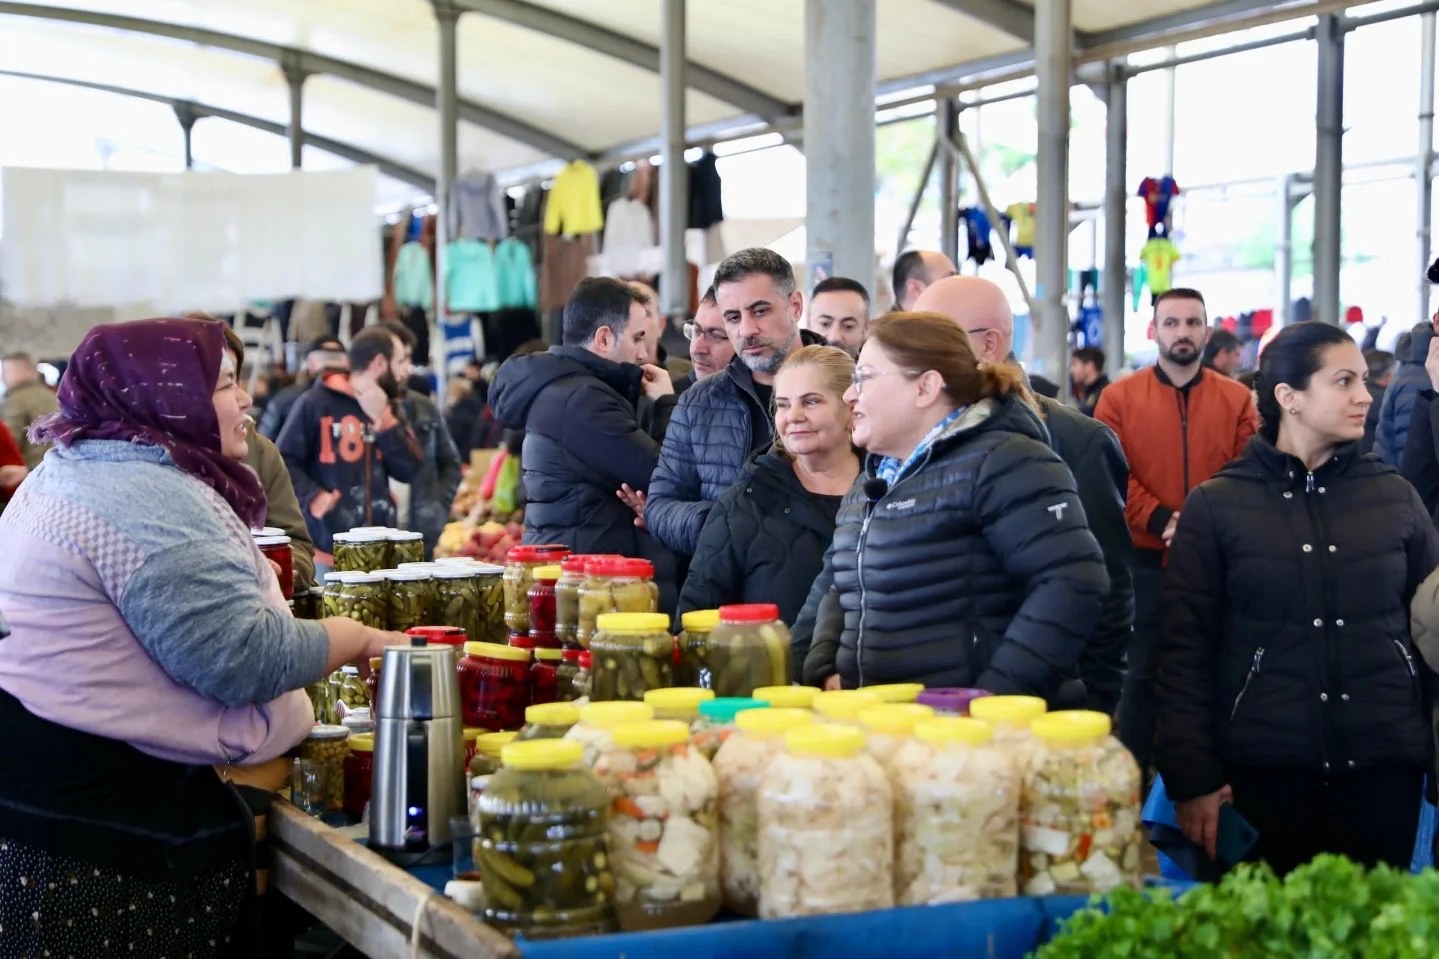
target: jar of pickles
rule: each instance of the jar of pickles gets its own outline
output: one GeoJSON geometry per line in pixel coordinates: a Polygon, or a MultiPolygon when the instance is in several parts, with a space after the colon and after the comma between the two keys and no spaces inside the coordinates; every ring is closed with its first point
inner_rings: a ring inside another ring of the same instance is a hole
{"type": "Polygon", "coordinates": [[[483,921],[505,933],[535,940],[604,933],[615,929],[613,902],[616,885],[606,831],[610,797],[602,783],[582,763],[582,746],[565,740],[540,740],[507,744],[503,752],[503,765],[478,800],[479,838],[477,856],[485,897],[483,921]]]}
{"type": "Polygon", "coordinates": [[[324,575],[323,582],[321,604],[321,614],[325,619],[342,615],[340,598],[343,591],[343,581],[348,574],[340,572],[329,572],[324,575]]]}
{"type": "Polygon", "coordinates": [[[818,692],[812,699],[811,707],[821,722],[852,725],[858,727],[858,715],[865,708],[881,704],[879,698],[871,693],[859,690],[835,690],[818,692]]]}
{"type": "Polygon", "coordinates": [[[560,643],[556,636],[556,585],[561,573],[561,565],[549,565],[534,568],[533,581],[528,591],[529,617],[529,634],[535,641],[537,647],[546,646],[558,647],[560,643]]]}
{"type": "Polygon", "coordinates": [[[995,739],[1000,744],[1027,750],[1032,743],[1031,726],[1033,721],[1047,712],[1047,703],[1039,697],[1021,696],[988,696],[970,702],[970,715],[991,725],[995,730],[995,739]]]}
{"type": "Polygon", "coordinates": [[[579,670],[579,658],[582,650],[575,648],[566,648],[561,651],[561,659],[557,667],[556,688],[556,694],[559,701],[570,702],[579,697],[574,684],[579,670]]]}
{"type": "Polygon", "coordinates": [[[477,753],[477,744],[478,737],[487,733],[485,729],[478,727],[462,727],[462,741],[464,750],[462,771],[467,771],[474,757],[477,753]]]}
{"type": "Polygon", "coordinates": [[[674,687],[650,690],[644,694],[643,701],[653,708],[655,719],[680,721],[689,726],[698,718],[700,705],[704,702],[713,699],[714,695],[711,690],[695,687],[674,687]]]}
{"type": "Polygon", "coordinates": [[[587,564],[594,559],[623,557],[586,554],[571,554],[560,561],[561,573],[555,584],[556,615],[555,620],[555,632],[562,645],[568,648],[580,648],[577,636],[579,620],[579,590],[587,574],[587,564]]]}
{"type": "Polygon", "coordinates": [[[396,565],[405,562],[425,562],[425,551],[422,533],[410,531],[391,531],[386,535],[390,548],[390,555],[389,564],[396,565]]]}
{"type": "Polygon", "coordinates": [[[789,629],[780,621],[778,606],[771,604],[721,606],[719,623],[708,637],[707,660],[711,678],[711,686],[719,697],[750,697],[755,688],[790,684],[792,656],[789,629]]]}
{"type": "Polygon", "coordinates": [[[883,767],[887,767],[897,750],[910,738],[917,723],[934,718],[934,711],[929,707],[911,703],[883,703],[879,705],[866,707],[857,716],[858,724],[866,733],[866,749],[883,767]]]}
{"type": "Polygon", "coordinates": [[[919,694],[923,692],[925,688],[921,683],[897,683],[893,684],[880,684],[861,687],[862,691],[869,692],[879,697],[880,701],[887,704],[904,704],[915,703],[919,694]]]}
{"type": "Polygon", "coordinates": [[[533,739],[554,739],[563,738],[580,720],[580,709],[571,703],[561,701],[529,706],[525,713],[525,725],[519,732],[517,739],[522,741],[533,739]]]}
{"type": "Polygon", "coordinates": [[[337,712],[342,720],[351,713],[360,708],[367,708],[369,695],[357,667],[347,665],[330,675],[329,680],[335,690],[337,712]]]}
{"type": "Polygon", "coordinates": [[[313,727],[307,738],[300,744],[299,755],[301,759],[314,761],[323,769],[325,809],[337,812],[343,810],[345,789],[343,764],[349,749],[346,741],[351,733],[344,725],[319,724],[313,727]]]}
{"type": "Polygon", "coordinates": [[[747,917],[757,916],[760,880],[757,856],[759,834],[758,799],[763,773],[770,762],[784,751],[783,735],[792,728],[813,723],[813,716],[808,710],[792,708],[772,708],[744,711],[735,717],[736,733],[728,738],[712,761],[717,779],[720,815],[721,875],[724,906],[731,911],[747,917]]]}
{"type": "Polygon", "coordinates": [[[387,628],[389,615],[387,582],[381,573],[350,572],[345,574],[337,602],[337,615],[348,617],[370,627],[383,630],[387,628]]]}
{"type": "Polygon", "coordinates": [[[613,747],[599,754],[593,769],[613,797],[608,829],[609,843],[616,869],[616,911],[620,930],[648,930],[702,924],[715,917],[721,905],[717,799],[717,781],[709,763],[688,745],[690,729],[684,722],[659,720],[618,725],[612,731],[613,747]]]}
{"type": "Polygon", "coordinates": [[[711,679],[707,661],[708,638],[719,622],[719,610],[694,610],[681,615],[682,631],[678,639],[679,661],[677,668],[676,681],[686,686],[711,687],[711,679]]]}
{"type": "Polygon", "coordinates": [[[449,565],[434,570],[431,574],[430,606],[427,612],[428,623],[464,628],[469,641],[483,642],[489,639],[481,627],[481,579],[478,571],[467,566],[449,565]]]}
{"type": "Polygon", "coordinates": [[[751,698],[729,697],[710,700],[700,703],[697,716],[692,725],[692,743],[707,758],[712,759],[734,730],[737,716],[746,711],[769,708],[765,702],[751,698]]]}
{"type": "Polygon", "coordinates": [[[398,570],[387,570],[384,575],[388,585],[388,605],[389,629],[403,633],[415,626],[430,625],[429,614],[434,592],[428,571],[398,570]]]}
{"type": "Polygon", "coordinates": [[[562,650],[558,648],[535,648],[534,659],[530,668],[530,704],[535,705],[555,702],[558,698],[558,667],[562,659],[562,650]]]}
{"type": "Polygon", "coordinates": [[[760,884],[759,917],[781,918],[890,908],[894,903],[892,791],[885,773],[864,748],[864,734],[857,728],[831,724],[817,724],[789,729],[785,735],[786,749],[763,771],[758,803],[760,827],[758,849],[760,884]]]}
{"type": "Polygon", "coordinates": [[[509,630],[505,618],[503,567],[486,564],[472,564],[471,570],[477,578],[477,587],[479,599],[479,620],[477,628],[481,641],[504,642],[509,630]]]}
{"type": "Polygon", "coordinates": [[[588,650],[581,650],[577,659],[577,670],[573,682],[573,688],[576,700],[584,699],[588,701],[591,695],[593,674],[592,669],[593,654],[588,650]]]}
{"type": "Polygon", "coordinates": [[[370,800],[372,786],[374,739],[373,734],[352,734],[347,741],[348,751],[342,763],[343,789],[343,810],[347,817],[360,822],[364,817],[370,800]]]}
{"type": "Polygon", "coordinates": [[[588,704],[580,709],[580,721],[566,734],[565,738],[578,741],[584,747],[586,762],[592,765],[601,753],[614,747],[611,732],[613,728],[625,723],[646,721],[653,718],[653,708],[641,702],[605,702],[588,704]]]}
{"type": "Polygon", "coordinates": [[[674,640],[669,631],[669,619],[661,613],[605,613],[598,618],[598,627],[589,642],[593,665],[591,699],[596,701],[619,700],[639,700],[651,689],[666,688],[674,685],[673,662],[674,640]]]}
{"type": "Polygon", "coordinates": [[[580,608],[577,632],[577,640],[581,646],[588,648],[600,616],[619,613],[656,613],[658,609],[658,588],[653,581],[654,565],[647,560],[603,557],[596,557],[586,564],[587,575],[579,590],[580,608]]]}
{"type": "Polygon", "coordinates": [[[533,570],[538,567],[558,563],[571,552],[568,548],[560,545],[522,545],[509,549],[503,574],[504,612],[505,622],[511,632],[527,633],[529,629],[529,614],[528,591],[533,581],[533,570]]]}
{"type": "Polygon", "coordinates": [[[517,738],[517,731],[489,732],[482,731],[472,740],[466,740],[467,746],[473,743],[473,752],[468,761],[468,772],[471,777],[482,776],[490,776],[499,771],[503,747],[517,738]]]}
{"type": "Polygon", "coordinates": [[[466,642],[458,667],[462,718],[465,726],[480,727],[493,731],[516,730],[522,725],[529,694],[529,651],[497,644],[466,642]]]}
{"type": "Polygon", "coordinates": [[[372,716],[377,720],[380,718],[379,705],[380,673],[382,661],[382,657],[372,657],[368,659],[369,671],[364,680],[372,716]]]}
{"type": "Polygon", "coordinates": [[[338,689],[330,680],[330,676],[325,676],[306,687],[306,692],[311,702],[316,724],[337,725],[341,718],[338,707],[338,689]]]}
{"type": "Polygon", "coordinates": [[[391,549],[387,532],[383,530],[362,530],[356,529],[347,533],[335,534],[332,549],[336,572],[371,572],[389,568],[393,565],[390,559],[391,549]]]}
{"type": "Polygon", "coordinates": [[[916,702],[933,707],[937,715],[948,715],[965,717],[970,715],[970,704],[976,699],[989,696],[988,691],[972,688],[944,687],[927,689],[918,695],[916,702]]]}
{"type": "Polygon", "coordinates": [[[811,709],[815,696],[820,692],[816,688],[807,686],[771,686],[757,688],[754,692],[752,698],[762,701],[775,708],[788,708],[811,709]]]}
{"type": "Polygon", "coordinates": [[[957,717],[940,717],[915,724],[913,737],[900,744],[889,765],[895,801],[896,841],[895,877],[897,905],[920,905],[1016,896],[1019,843],[1020,778],[1016,765],[994,744],[994,729],[979,720],[957,717]]]}
{"type": "Polygon", "coordinates": [[[1111,736],[1110,717],[1099,712],[1071,711],[1046,714],[1033,720],[1031,728],[1034,738],[1025,768],[1021,808],[1021,882],[1025,895],[1101,895],[1123,884],[1138,888],[1141,880],[1140,769],[1131,754],[1111,736]]]}

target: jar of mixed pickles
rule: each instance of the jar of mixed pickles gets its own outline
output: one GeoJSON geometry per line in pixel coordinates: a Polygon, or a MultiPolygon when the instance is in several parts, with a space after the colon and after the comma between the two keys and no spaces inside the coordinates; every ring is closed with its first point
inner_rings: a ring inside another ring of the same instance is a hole
{"type": "Polygon", "coordinates": [[[579,590],[580,609],[576,639],[582,647],[589,648],[591,636],[597,628],[598,618],[606,614],[629,613],[656,613],[658,609],[658,588],[653,581],[654,565],[647,560],[601,557],[596,557],[586,564],[587,575],[579,590]]]}
{"type": "Polygon", "coordinates": [[[584,747],[586,762],[592,764],[601,753],[614,747],[611,732],[615,727],[625,723],[646,721],[653,718],[653,708],[641,702],[604,702],[588,704],[580,709],[580,721],[566,734],[565,738],[578,741],[584,747]]]}
{"type": "Polygon", "coordinates": [[[863,729],[866,735],[866,749],[882,766],[887,767],[898,748],[910,738],[917,723],[934,718],[934,711],[929,707],[911,703],[883,703],[879,705],[866,707],[857,716],[859,726],[863,729]]]}
{"type": "Polygon", "coordinates": [[[345,578],[348,574],[340,572],[329,572],[324,575],[323,580],[321,607],[322,617],[327,618],[343,615],[341,611],[341,597],[345,578]]]}
{"type": "Polygon", "coordinates": [[[772,707],[810,709],[819,690],[809,686],[770,686],[756,688],[752,698],[767,703],[772,707]]]}
{"type": "Polygon", "coordinates": [[[708,637],[707,660],[711,678],[711,686],[719,697],[750,697],[755,688],[790,684],[792,656],[789,630],[780,620],[778,607],[772,603],[723,606],[719,611],[719,623],[708,637]]]}
{"type": "Polygon", "coordinates": [[[678,639],[679,661],[677,668],[676,681],[684,685],[711,688],[711,679],[707,661],[708,638],[719,622],[719,610],[695,610],[682,614],[681,619],[682,631],[678,639]]]}
{"type": "Polygon", "coordinates": [[[386,535],[390,546],[390,563],[394,565],[404,562],[425,562],[423,536],[420,532],[406,531],[391,531],[386,535]]]}
{"type": "Polygon", "coordinates": [[[598,628],[589,641],[593,667],[591,699],[596,701],[619,700],[639,700],[651,689],[674,686],[673,663],[674,640],[669,631],[669,619],[661,613],[607,613],[598,617],[598,628]]]}
{"type": "Polygon", "coordinates": [[[995,740],[1002,745],[1019,746],[1027,749],[1032,742],[1031,727],[1033,721],[1047,712],[1047,703],[1039,697],[1021,696],[987,696],[970,702],[970,715],[987,723],[995,729],[995,740]]]}
{"type": "Polygon", "coordinates": [[[561,573],[555,584],[555,599],[556,605],[555,632],[562,645],[568,648],[580,648],[577,636],[579,620],[579,593],[580,587],[587,575],[587,564],[592,560],[603,558],[623,558],[616,556],[603,556],[591,554],[571,554],[560,561],[561,573]]]}
{"type": "Polygon", "coordinates": [[[724,904],[731,912],[750,917],[757,917],[760,880],[757,857],[759,835],[758,800],[763,773],[771,761],[784,751],[784,734],[792,728],[813,723],[813,716],[808,710],[792,708],[771,708],[745,711],[735,717],[736,729],[714,757],[713,768],[717,778],[720,817],[721,875],[724,904]]]}
{"type": "Polygon", "coordinates": [[[389,627],[392,631],[404,632],[416,626],[430,625],[429,611],[433,601],[434,592],[429,572],[397,569],[386,571],[385,578],[388,584],[388,605],[389,627]]]}
{"type": "Polygon", "coordinates": [[[581,650],[577,658],[577,670],[573,682],[573,689],[576,700],[583,699],[588,701],[591,695],[593,674],[592,669],[593,654],[588,650],[581,650]]]}
{"type": "Polygon", "coordinates": [[[528,591],[533,581],[533,570],[538,567],[558,563],[571,552],[568,548],[560,545],[521,545],[508,550],[503,576],[504,612],[506,625],[511,632],[529,633],[529,614],[528,591]]]}
{"type": "Polygon", "coordinates": [[[919,695],[924,691],[925,687],[919,683],[897,683],[893,684],[880,684],[861,687],[862,691],[869,692],[879,697],[881,702],[887,704],[911,704],[916,702],[919,695]]]}
{"type": "Polygon", "coordinates": [[[301,759],[314,761],[324,769],[324,792],[326,810],[338,812],[343,810],[345,789],[343,764],[349,749],[346,741],[350,735],[349,729],[342,725],[319,724],[313,727],[307,738],[300,744],[299,755],[301,759]]]}
{"type": "Polygon", "coordinates": [[[533,581],[528,591],[529,619],[529,635],[535,640],[537,648],[543,646],[558,647],[556,615],[556,585],[561,573],[561,565],[549,565],[534,568],[533,581]]]}
{"type": "Polygon", "coordinates": [[[865,708],[881,704],[879,698],[871,693],[859,690],[835,690],[818,692],[812,699],[811,708],[816,714],[820,722],[844,724],[858,727],[858,715],[865,708]]]}
{"type": "Polygon", "coordinates": [[[705,701],[714,699],[714,695],[711,690],[695,687],[675,687],[650,690],[644,694],[643,701],[654,709],[654,719],[680,721],[689,726],[698,718],[700,705],[705,701]]]}
{"type": "Polygon", "coordinates": [[[759,917],[781,918],[890,908],[894,903],[892,791],[885,773],[864,748],[864,734],[857,728],[831,724],[792,727],[785,735],[786,749],[763,771],[759,796],[759,917]]]}
{"type": "Polygon", "coordinates": [[[565,702],[552,702],[530,706],[525,713],[525,726],[519,731],[518,740],[563,738],[580,720],[580,709],[573,704],[565,702]]]}
{"type": "Polygon", "coordinates": [[[720,905],[717,781],[709,763],[689,746],[689,725],[676,721],[658,720],[618,725],[612,731],[613,747],[599,754],[593,770],[614,798],[607,832],[616,873],[616,914],[621,931],[638,931],[703,924],[719,913],[720,905]]]}
{"type": "Polygon", "coordinates": [[[562,650],[558,648],[535,648],[534,659],[530,668],[530,704],[535,705],[554,702],[559,699],[558,686],[558,668],[562,660],[562,650]]]}
{"type": "Polygon", "coordinates": [[[389,615],[387,584],[384,575],[377,573],[350,572],[345,574],[338,599],[337,614],[356,620],[367,626],[382,630],[387,628],[389,615]]]}
{"type": "Polygon", "coordinates": [[[692,725],[692,743],[707,758],[712,759],[734,731],[737,716],[746,711],[769,708],[765,702],[751,698],[729,697],[710,700],[700,703],[697,716],[692,725]]]}
{"type": "Polygon", "coordinates": [[[575,680],[579,670],[579,658],[582,650],[575,648],[566,648],[561,651],[561,659],[557,667],[556,688],[556,694],[559,701],[571,702],[579,696],[575,688],[575,680]]]}
{"type": "Polygon", "coordinates": [[[385,530],[357,530],[334,535],[332,550],[336,572],[362,572],[367,573],[392,567],[390,544],[385,530]]]}
{"type": "Polygon", "coordinates": [[[496,731],[519,729],[523,723],[524,711],[528,704],[530,651],[497,644],[467,642],[458,665],[461,708],[464,725],[496,731]]]}
{"type": "Polygon", "coordinates": [[[479,838],[477,856],[485,897],[483,921],[503,932],[536,940],[603,933],[615,930],[613,902],[616,887],[606,829],[611,797],[594,773],[583,766],[581,745],[563,739],[509,743],[504,749],[502,765],[478,800],[479,838]]]}
{"type": "Polygon", "coordinates": [[[431,574],[431,603],[428,613],[428,623],[464,628],[469,641],[488,642],[488,636],[481,630],[481,577],[474,568],[452,564],[434,570],[431,574]]]}
{"type": "Polygon", "coordinates": [[[360,822],[364,817],[370,800],[372,786],[374,739],[373,734],[352,734],[347,741],[348,751],[342,763],[343,787],[343,810],[347,817],[360,822]]]}
{"type": "Polygon", "coordinates": [[[989,696],[988,691],[972,688],[945,687],[927,689],[918,695],[916,702],[933,707],[937,715],[948,715],[966,717],[970,715],[970,704],[976,699],[989,696]]]}

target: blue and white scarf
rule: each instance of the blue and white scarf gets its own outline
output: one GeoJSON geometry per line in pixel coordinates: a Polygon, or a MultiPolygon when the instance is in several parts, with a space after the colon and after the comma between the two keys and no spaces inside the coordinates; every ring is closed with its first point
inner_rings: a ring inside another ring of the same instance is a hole
{"type": "Polygon", "coordinates": [[[912,453],[902,462],[896,458],[883,456],[875,470],[876,476],[884,481],[891,488],[903,477],[912,471],[915,466],[924,456],[935,441],[956,421],[969,410],[969,405],[955,410],[935,425],[923,438],[912,453]]]}

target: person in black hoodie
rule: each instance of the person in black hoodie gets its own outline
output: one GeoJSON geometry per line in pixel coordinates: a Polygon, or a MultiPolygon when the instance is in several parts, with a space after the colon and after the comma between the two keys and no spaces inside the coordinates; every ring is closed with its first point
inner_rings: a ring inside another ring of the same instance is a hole
{"type": "Polygon", "coordinates": [[[296,401],[276,442],[283,456],[317,550],[316,565],[329,566],[334,534],[365,525],[394,526],[398,515],[389,488],[390,477],[409,484],[422,467],[422,449],[397,412],[399,385],[394,371],[403,346],[383,327],[369,327],[354,337],[349,350],[350,374],[331,372],[296,401]]]}
{"type": "Polygon", "coordinates": [[[740,603],[775,603],[784,622],[794,623],[823,564],[824,555],[833,537],[836,512],[858,475],[861,464],[851,442],[851,416],[843,396],[853,380],[854,363],[843,350],[826,346],[805,346],[789,356],[774,377],[775,437],[774,448],[758,455],[708,513],[680,598],[679,613],[740,603]]]}
{"type": "Polygon", "coordinates": [[[1188,495],[1167,559],[1158,657],[1158,766],[1185,834],[1214,858],[1220,806],[1229,801],[1260,833],[1254,854],[1282,876],[1322,852],[1340,853],[1362,863],[1407,867],[1411,859],[1425,770],[1434,744],[1426,707],[1433,675],[1415,653],[1408,613],[1417,588],[1439,561],[1439,538],[1415,490],[1388,466],[1357,451],[1369,405],[1363,356],[1345,332],[1326,323],[1302,323],[1285,328],[1265,349],[1256,386],[1262,427],[1241,456],[1188,495]]]}

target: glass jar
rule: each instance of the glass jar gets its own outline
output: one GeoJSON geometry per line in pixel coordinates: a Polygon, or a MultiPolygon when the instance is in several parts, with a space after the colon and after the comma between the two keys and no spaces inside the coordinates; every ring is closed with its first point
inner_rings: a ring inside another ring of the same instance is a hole
{"type": "Polygon", "coordinates": [[[405,632],[415,626],[430,625],[430,610],[433,603],[434,590],[428,572],[408,570],[387,570],[385,575],[388,585],[388,605],[389,627],[392,631],[405,632]]]}
{"type": "Polygon", "coordinates": [[[342,763],[343,789],[343,811],[351,820],[360,821],[364,819],[369,804],[372,788],[374,739],[373,734],[349,736],[348,751],[342,763]]]}
{"type": "Polygon", "coordinates": [[[503,574],[504,612],[505,622],[511,632],[527,633],[529,629],[529,614],[528,591],[533,582],[532,575],[535,568],[560,562],[571,550],[559,545],[522,545],[509,549],[503,574]]]}
{"type": "Polygon", "coordinates": [[[458,665],[460,697],[463,725],[497,731],[519,729],[523,723],[524,711],[528,704],[529,651],[497,644],[467,642],[458,665]]]}
{"type": "Polygon", "coordinates": [[[280,568],[277,577],[283,595],[287,600],[294,598],[294,581],[292,543],[290,536],[280,535],[260,536],[254,537],[254,543],[267,560],[273,562],[280,568]]]}
{"type": "Polygon", "coordinates": [[[650,690],[644,694],[643,701],[654,709],[654,719],[679,721],[691,726],[698,716],[701,704],[714,698],[713,691],[696,687],[674,687],[650,690]]]}
{"type": "Polygon", "coordinates": [[[819,691],[812,699],[811,708],[816,714],[820,722],[852,725],[858,727],[858,714],[866,708],[881,704],[879,699],[874,694],[858,690],[819,691]]]}
{"type": "Polygon", "coordinates": [[[927,689],[918,695],[916,702],[932,707],[938,715],[948,715],[966,717],[970,715],[970,705],[975,699],[991,696],[987,691],[971,688],[946,687],[927,689]]]}
{"type": "Polygon", "coordinates": [[[745,711],[769,708],[766,703],[752,698],[728,697],[706,701],[699,704],[698,715],[692,725],[692,743],[707,759],[712,759],[734,731],[737,716],[745,711]]]}
{"type": "Polygon", "coordinates": [[[580,720],[580,709],[571,703],[563,702],[551,702],[530,706],[525,713],[525,725],[519,732],[517,739],[523,741],[534,739],[554,739],[563,738],[580,720]]]}
{"type": "Polygon", "coordinates": [[[535,648],[534,653],[534,660],[530,668],[530,705],[536,705],[556,702],[558,698],[558,669],[563,651],[558,648],[535,648]]]}
{"type": "Polygon", "coordinates": [[[329,572],[324,575],[323,582],[321,604],[321,614],[324,619],[344,615],[341,611],[340,597],[343,591],[343,581],[348,574],[340,572],[329,572]]]}
{"type": "Polygon", "coordinates": [[[653,614],[658,610],[658,588],[653,581],[654,565],[647,560],[599,557],[586,564],[587,574],[579,590],[580,609],[576,639],[582,647],[589,648],[591,637],[598,627],[598,618],[604,615],[622,613],[653,614]]]}
{"type": "Polygon", "coordinates": [[[869,692],[879,697],[880,701],[887,704],[911,704],[916,702],[918,695],[924,691],[925,687],[919,683],[898,683],[894,684],[878,684],[861,687],[862,691],[869,692]]]}
{"type": "Polygon", "coordinates": [[[598,618],[597,630],[588,641],[593,658],[592,701],[640,700],[648,690],[674,686],[673,663],[674,638],[669,634],[669,618],[659,613],[606,613],[598,618]]]}
{"type": "Polygon", "coordinates": [[[324,725],[338,725],[341,719],[338,708],[338,691],[328,675],[305,687],[311,702],[316,723],[324,725]]]}
{"type": "Polygon", "coordinates": [[[346,741],[351,731],[342,725],[318,724],[312,728],[307,738],[299,745],[299,758],[314,761],[324,768],[324,783],[325,806],[328,811],[343,811],[345,786],[343,763],[349,749],[346,741]]]}
{"type": "Polygon", "coordinates": [[[578,694],[575,687],[575,680],[579,670],[579,658],[582,650],[575,648],[566,648],[561,651],[561,660],[557,667],[556,692],[558,701],[571,702],[577,698],[578,694]]]}
{"type": "Polygon", "coordinates": [[[813,686],[774,686],[757,688],[751,698],[762,701],[775,708],[786,708],[811,709],[815,697],[820,691],[813,686]]]}
{"type": "Polygon", "coordinates": [[[487,733],[485,729],[477,727],[462,727],[462,741],[464,749],[462,770],[467,772],[478,750],[477,743],[478,737],[487,733]]]}
{"type": "Polygon", "coordinates": [[[703,924],[713,918],[721,907],[717,799],[718,786],[710,763],[688,746],[689,725],[675,721],[658,720],[618,725],[612,731],[613,747],[599,754],[593,769],[613,797],[608,833],[617,881],[615,904],[619,928],[627,932],[703,924]]]}
{"type": "Polygon", "coordinates": [[[486,564],[473,565],[472,571],[478,578],[479,612],[478,630],[481,641],[496,642],[503,642],[508,633],[508,628],[505,617],[503,567],[486,564]]]}
{"type": "Polygon", "coordinates": [[[592,765],[601,753],[613,748],[611,729],[624,723],[641,722],[653,719],[653,708],[641,702],[604,702],[588,704],[580,709],[580,721],[566,734],[565,738],[578,741],[584,747],[586,762],[592,765]]]}
{"type": "Polygon", "coordinates": [[[471,568],[450,564],[431,573],[431,605],[427,614],[429,623],[463,628],[469,641],[479,642],[488,641],[489,637],[482,629],[481,578],[478,572],[471,568]]]}
{"type": "Polygon", "coordinates": [[[518,732],[513,730],[498,732],[481,732],[473,740],[474,752],[468,762],[468,772],[471,777],[490,776],[497,772],[500,767],[503,747],[517,738],[518,732]]]}
{"type": "Polygon", "coordinates": [[[970,702],[970,715],[987,723],[995,729],[995,742],[1025,754],[1031,747],[1033,741],[1030,730],[1033,720],[1045,714],[1049,708],[1042,698],[1026,696],[988,696],[970,702]]]}
{"type": "Polygon", "coordinates": [[[707,659],[711,677],[711,686],[719,697],[750,697],[756,688],[790,684],[792,659],[789,630],[780,620],[778,606],[771,604],[727,605],[719,609],[720,621],[708,638],[707,659]]]}
{"type": "Polygon", "coordinates": [[[679,661],[676,670],[676,681],[685,686],[711,688],[711,678],[707,662],[708,638],[719,622],[719,610],[695,610],[682,614],[681,619],[682,631],[678,639],[679,661]]]}
{"type": "Polygon", "coordinates": [[[916,724],[913,737],[900,745],[889,764],[895,801],[896,843],[895,877],[897,905],[921,905],[1016,896],[1020,834],[1019,813],[1021,783],[1017,766],[994,742],[994,729],[979,720],[957,717],[939,717],[916,724]]]}
{"type": "Polygon", "coordinates": [[[561,573],[561,565],[549,565],[535,568],[532,573],[533,581],[527,593],[527,600],[529,608],[529,635],[535,640],[537,648],[543,646],[560,646],[556,634],[556,585],[561,573]]]}
{"type": "Polygon", "coordinates": [[[388,625],[388,592],[385,577],[379,573],[348,572],[344,576],[338,598],[337,609],[338,615],[350,618],[376,629],[386,629],[388,625]]]}
{"type": "Polygon", "coordinates": [[[387,534],[390,551],[389,565],[397,565],[406,562],[425,562],[423,537],[422,533],[411,531],[392,531],[387,534]]]}
{"type": "Polygon", "coordinates": [[[365,684],[372,716],[377,720],[380,718],[379,705],[380,674],[382,661],[382,657],[372,657],[368,659],[369,673],[365,678],[365,684]]]}
{"type": "Polygon", "coordinates": [[[504,748],[503,765],[478,800],[479,838],[477,856],[485,897],[483,921],[505,933],[537,940],[610,932],[615,928],[613,901],[615,886],[606,828],[611,797],[593,772],[583,767],[581,746],[561,739],[511,743],[504,748]]]}
{"type": "Polygon", "coordinates": [[[356,529],[346,533],[336,534],[333,538],[332,552],[335,570],[341,572],[357,572],[368,573],[393,567],[390,557],[391,550],[387,532],[380,530],[366,530],[356,529]]]}
{"type": "Polygon", "coordinates": [[[758,797],[764,771],[771,761],[784,751],[784,735],[789,729],[813,723],[813,715],[808,710],[782,707],[744,711],[735,717],[736,733],[728,738],[714,758],[713,765],[718,784],[723,899],[726,908],[740,915],[757,917],[760,881],[757,854],[759,836],[758,797]]]}
{"type": "Polygon", "coordinates": [[[450,626],[427,626],[413,627],[405,631],[405,635],[411,639],[420,638],[430,645],[451,645],[462,649],[467,640],[467,634],[462,628],[450,626]]]}
{"type": "Polygon", "coordinates": [[[330,680],[335,689],[337,712],[342,720],[356,709],[368,707],[369,693],[360,677],[358,668],[354,666],[345,666],[331,675],[330,680]]]}
{"type": "Polygon", "coordinates": [[[916,723],[934,718],[934,712],[930,707],[911,703],[883,703],[879,705],[866,707],[856,716],[859,725],[866,735],[866,750],[888,771],[888,765],[897,749],[911,737],[916,723]]]}
{"type": "Polygon", "coordinates": [[[791,728],[785,735],[786,748],[763,772],[759,798],[759,834],[760,918],[779,918],[890,908],[894,902],[892,791],[884,771],[864,750],[864,733],[853,727],[816,724],[791,728]]]}
{"type": "Polygon", "coordinates": [[[592,689],[592,653],[587,650],[582,650],[577,658],[577,670],[573,682],[573,688],[575,695],[575,700],[589,700],[592,689]]]}
{"type": "Polygon", "coordinates": [[[579,620],[579,590],[587,574],[587,564],[594,559],[612,559],[623,558],[618,556],[589,554],[571,554],[560,561],[561,574],[555,584],[556,615],[555,620],[555,634],[565,648],[580,648],[577,636],[579,620]]]}
{"type": "Polygon", "coordinates": [[[1110,735],[1111,722],[1107,714],[1085,711],[1064,711],[1041,716],[1032,722],[1033,743],[1026,759],[1021,806],[1021,882],[1024,895],[1101,895],[1124,884],[1138,889],[1141,880],[1140,769],[1131,754],[1110,735]]]}

